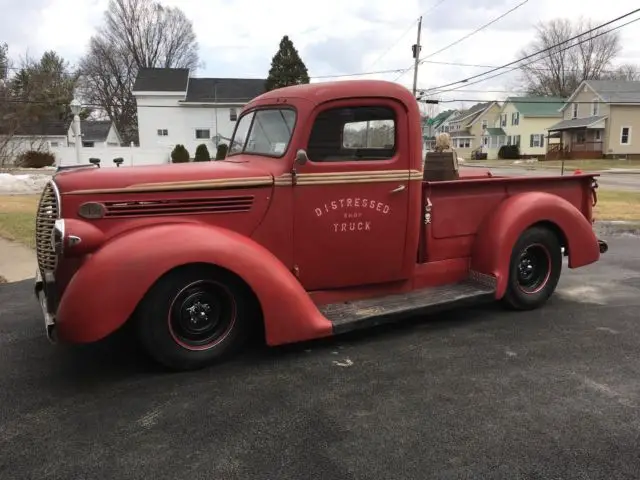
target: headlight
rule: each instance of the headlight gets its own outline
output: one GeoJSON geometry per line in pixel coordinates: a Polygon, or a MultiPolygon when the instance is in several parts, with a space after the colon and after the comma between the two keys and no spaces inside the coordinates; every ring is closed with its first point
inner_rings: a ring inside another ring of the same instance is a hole
{"type": "Polygon", "coordinates": [[[52,242],[52,247],[56,254],[60,256],[62,255],[64,250],[65,234],[65,223],[64,219],[56,219],[53,229],[52,242]]]}

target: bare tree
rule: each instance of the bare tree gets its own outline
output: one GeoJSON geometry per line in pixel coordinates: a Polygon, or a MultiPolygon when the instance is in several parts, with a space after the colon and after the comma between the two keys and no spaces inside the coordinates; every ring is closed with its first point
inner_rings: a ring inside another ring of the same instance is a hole
{"type": "Polygon", "coordinates": [[[537,24],[535,40],[521,52],[522,56],[530,55],[538,51],[545,51],[532,60],[528,60],[520,67],[523,77],[524,88],[532,95],[570,96],[580,83],[584,80],[604,78],[612,69],[613,61],[619,54],[622,49],[618,32],[609,32],[602,34],[603,30],[599,29],[570,41],[569,39],[596,26],[592,21],[581,19],[573,21],[566,19],[557,19],[537,24]]]}
{"type": "Polygon", "coordinates": [[[179,8],[166,7],[151,0],[110,0],[104,19],[104,24],[91,39],[88,51],[80,63],[80,67],[82,75],[81,90],[84,102],[99,105],[107,116],[114,121],[125,142],[138,141],[136,105],[131,91],[140,68],[198,68],[198,46],[192,23],[179,8]]]}
{"type": "Polygon", "coordinates": [[[611,79],[629,81],[640,81],[640,67],[636,65],[630,64],[622,64],[617,67],[612,71],[605,73],[606,74],[602,77],[606,79],[611,79]]]}

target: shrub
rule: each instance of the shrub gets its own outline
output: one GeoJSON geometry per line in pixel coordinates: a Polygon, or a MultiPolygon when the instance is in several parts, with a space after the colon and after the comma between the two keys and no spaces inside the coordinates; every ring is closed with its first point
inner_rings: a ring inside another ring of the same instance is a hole
{"type": "Polygon", "coordinates": [[[21,153],[16,160],[16,166],[26,168],[41,168],[50,166],[54,165],[55,161],[55,157],[53,153],[32,150],[21,153]]]}
{"type": "Polygon", "coordinates": [[[190,161],[190,156],[188,150],[181,144],[177,144],[171,153],[171,158],[173,163],[186,163],[190,161]]]}
{"type": "Polygon", "coordinates": [[[499,148],[498,157],[501,159],[520,159],[520,153],[519,146],[515,145],[505,145],[499,148]]]}
{"type": "Polygon", "coordinates": [[[226,158],[228,151],[228,145],[223,143],[217,146],[217,149],[216,156],[215,160],[221,160],[225,158],[226,158]]]}
{"type": "Polygon", "coordinates": [[[195,153],[194,161],[198,162],[201,161],[210,161],[211,159],[209,151],[206,145],[204,143],[197,146],[195,153]]]}

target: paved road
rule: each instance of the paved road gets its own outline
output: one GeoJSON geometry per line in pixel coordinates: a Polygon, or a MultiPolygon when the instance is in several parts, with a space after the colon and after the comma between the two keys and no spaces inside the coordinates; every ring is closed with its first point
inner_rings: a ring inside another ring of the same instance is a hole
{"type": "MultiPolygon", "coordinates": [[[[603,172],[598,179],[599,188],[622,190],[640,191],[640,174],[612,173],[603,172]]],[[[514,176],[529,176],[560,175],[560,169],[555,169],[543,170],[538,168],[534,170],[532,169],[511,167],[503,168],[495,168],[491,167],[490,169],[495,175],[514,176]]],[[[573,170],[567,170],[565,174],[573,175],[573,170]]],[[[467,168],[477,168],[475,167],[464,167],[467,168]]]]}
{"type": "Polygon", "coordinates": [[[0,286],[0,476],[3,480],[79,478],[178,479],[354,479],[497,478],[610,479],[637,478],[640,467],[640,335],[638,311],[640,301],[640,239],[615,237],[603,262],[578,271],[565,271],[557,294],[543,310],[516,314],[494,306],[451,312],[436,319],[422,319],[340,339],[254,352],[222,366],[193,373],[168,374],[159,370],[123,338],[84,348],[54,348],[45,341],[37,306],[31,298],[29,281],[0,286]]]}

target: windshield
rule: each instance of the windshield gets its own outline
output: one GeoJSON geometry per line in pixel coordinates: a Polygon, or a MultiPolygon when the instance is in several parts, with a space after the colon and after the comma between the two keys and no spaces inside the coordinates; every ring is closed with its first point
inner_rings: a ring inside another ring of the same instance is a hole
{"type": "Polygon", "coordinates": [[[241,153],[249,153],[280,157],[284,154],[291,139],[292,133],[296,118],[296,114],[294,110],[288,108],[284,109],[262,109],[253,111],[244,115],[239,119],[229,150],[229,155],[241,153]]]}

